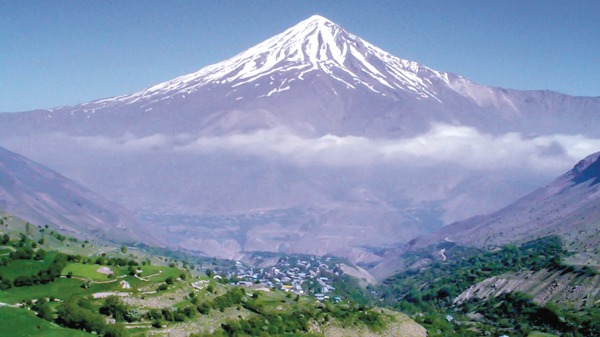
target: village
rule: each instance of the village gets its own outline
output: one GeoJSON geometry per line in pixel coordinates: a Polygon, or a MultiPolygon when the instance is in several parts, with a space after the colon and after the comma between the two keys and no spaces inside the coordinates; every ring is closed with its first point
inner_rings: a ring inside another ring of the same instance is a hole
{"type": "MultiPolygon", "coordinates": [[[[210,276],[217,281],[226,282],[235,285],[266,291],[273,289],[281,290],[292,294],[304,296],[311,296],[320,301],[328,300],[336,303],[342,301],[342,297],[336,293],[336,289],[333,284],[337,280],[341,280],[343,273],[337,264],[329,257],[324,257],[305,255],[292,255],[271,259],[277,263],[267,267],[259,263],[254,266],[238,261],[228,267],[221,267],[213,271],[209,271],[210,276]]],[[[262,257],[257,257],[260,262],[262,257]]]]}

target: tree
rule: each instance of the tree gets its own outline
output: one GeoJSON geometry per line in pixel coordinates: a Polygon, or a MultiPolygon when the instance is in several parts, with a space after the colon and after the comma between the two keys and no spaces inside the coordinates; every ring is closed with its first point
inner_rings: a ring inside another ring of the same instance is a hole
{"type": "Polygon", "coordinates": [[[127,313],[129,309],[127,305],[122,302],[118,296],[110,296],[104,299],[103,305],[100,308],[100,313],[106,315],[111,316],[119,322],[126,320],[127,313]]]}
{"type": "Polygon", "coordinates": [[[72,298],[57,307],[57,323],[67,327],[84,330],[90,332],[102,333],[104,330],[106,325],[103,316],[93,312],[91,310],[81,307],[75,298],[72,298]]]}
{"type": "Polygon", "coordinates": [[[51,265],[49,266],[48,273],[53,279],[60,277],[62,271],[66,266],[68,262],[68,257],[64,254],[58,254],[54,259],[51,265]]]}
{"type": "Polygon", "coordinates": [[[197,308],[198,312],[204,315],[208,315],[210,312],[210,308],[211,310],[210,304],[209,304],[205,302],[197,306],[197,308]]]}
{"type": "Polygon", "coordinates": [[[37,316],[41,318],[49,321],[53,321],[54,317],[54,312],[51,307],[49,303],[44,303],[40,305],[39,305],[37,309],[37,316]]]}
{"type": "Polygon", "coordinates": [[[3,278],[0,277],[0,290],[4,290],[9,289],[13,286],[12,285],[9,279],[3,278]]]}
{"type": "Polygon", "coordinates": [[[37,260],[42,260],[44,259],[46,254],[45,250],[41,249],[39,249],[34,256],[34,259],[37,260]]]}
{"type": "Polygon", "coordinates": [[[34,254],[34,252],[30,247],[24,246],[20,246],[22,247],[18,247],[16,251],[14,252],[9,253],[9,258],[16,260],[16,259],[27,260],[32,258],[34,254]]]}
{"type": "Polygon", "coordinates": [[[15,287],[28,286],[32,285],[33,283],[31,276],[25,275],[20,275],[22,276],[18,276],[14,279],[13,283],[15,287]]]}
{"type": "Polygon", "coordinates": [[[129,336],[129,334],[125,326],[122,324],[116,323],[118,324],[107,324],[104,329],[104,337],[124,337],[129,336]]]}

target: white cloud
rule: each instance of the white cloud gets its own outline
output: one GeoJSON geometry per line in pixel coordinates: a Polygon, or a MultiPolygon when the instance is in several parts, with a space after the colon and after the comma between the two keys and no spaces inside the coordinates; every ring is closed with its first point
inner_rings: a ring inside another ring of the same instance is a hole
{"type": "Polygon", "coordinates": [[[435,125],[429,132],[412,138],[400,139],[369,139],[364,137],[328,135],[316,138],[303,138],[284,129],[261,130],[254,133],[223,136],[198,138],[192,142],[178,147],[178,151],[204,152],[221,151],[232,151],[262,156],[278,156],[283,159],[305,165],[323,164],[328,165],[370,165],[380,163],[396,163],[411,166],[431,166],[447,163],[457,164],[471,169],[486,170],[520,169],[525,168],[540,170],[564,170],[576,161],[600,149],[600,139],[593,139],[578,135],[554,135],[526,138],[517,133],[509,133],[498,136],[480,133],[475,128],[445,125],[435,125]]]}
{"type": "Polygon", "coordinates": [[[579,135],[566,135],[558,134],[527,138],[518,133],[508,133],[500,135],[483,134],[471,127],[439,124],[433,126],[430,131],[412,138],[394,139],[371,139],[364,137],[327,135],[314,138],[302,137],[284,128],[263,129],[251,133],[196,137],[188,134],[173,136],[159,134],[138,138],[128,135],[117,138],[95,137],[79,137],[75,139],[79,144],[115,151],[175,151],[181,153],[204,153],[211,154],[217,152],[275,158],[299,165],[363,166],[387,163],[415,167],[428,167],[443,164],[455,164],[472,170],[495,171],[510,169],[521,169],[550,172],[560,172],[569,168],[576,161],[600,149],[600,139],[589,138],[579,135]]]}

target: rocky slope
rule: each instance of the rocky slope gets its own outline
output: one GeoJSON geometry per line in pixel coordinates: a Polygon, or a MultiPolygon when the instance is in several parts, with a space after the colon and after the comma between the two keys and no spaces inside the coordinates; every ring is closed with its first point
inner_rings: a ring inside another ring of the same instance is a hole
{"type": "Polygon", "coordinates": [[[527,271],[496,276],[473,285],[454,300],[455,303],[461,303],[474,298],[485,299],[489,297],[496,297],[502,294],[518,291],[530,295],[533,301],[541,305],[551,303],[570,308],[592,307],[600,302],[600,275],[590,276],[583,276],[577,273],[560,271],[550,271],[545,269],[537,272],[527,271]]]}
{"type": "MultiPolygon", "coordinates": [[[[137,233],[140,229],[140,225],[129,212],[121,207],[102,198],[92,192],[49,169],[17,154],[0,147],[0,210],[13,214],[34,224],[43,226],[49,224],[81,237],[99,237],[112,240],[129,241],[139,237],[137,233]]],[[[149,242],[156,242],[153,236],[148,236],[149,242]]]]}
{"type": "Polygon", "coordinates": [[[432,256],[442,257],[444,245],[458,245],[490,249],[507,244],[518,244],[538,238],[555,235],[560,237],[568,250],[577,254],[569,258],[571,264],[597,267],[600,263],[600,151],[588,156],[579,162],[570,170],[549,184],[538,189],[504,208],[490,214],[477,216],[448,225],[432,233],[420,236],[400,247],[387,250],[382,254],[382,259],[372,265],[369,272],[378,279],[382,279],[409,267],[402,255],[414,250],[422,249],[434,244],[438,245],[432,256]]]}
{"type": "Polygon", "coordinates": [[[599,245],[600,241],[600,191],[600,152],[591,155],[580,161],[569,171],[546,186],[535,191],[512,204],[494,213],[484,216],[480,216],[447,226],[434,235],[424,238],[423,243],[430,242],[430,238],[449,238],[458,244],[485,247],[525,241],[544,236],[557,235],[563,238],[568,248],[581,253],[600,255],[599,245]]]}

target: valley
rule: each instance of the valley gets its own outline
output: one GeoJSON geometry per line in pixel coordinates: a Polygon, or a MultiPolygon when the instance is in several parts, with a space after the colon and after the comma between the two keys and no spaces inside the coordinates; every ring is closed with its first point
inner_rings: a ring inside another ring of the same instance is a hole
{"type": "Polygon", "coordinates": [[[592,265],[577,265],[558,237],[549,237],[518,245],[509,245],[490,251],[461,246],[449,241],[407,253],[403,256],[409,268],[379,283],[369,282],[361,284],[349,261],[338,258],[278,253],[251,253],[237,262],[205,258],[177,253],[181,259],[158,254],[153,249],[119,246],[74,238],[47,227],[34,226],[5,214],[1,224],[0,297],[2,317],[28,322],[23,327],[13,328],[10,336],[18,336],[34,326],[36,336],[70,335],[77,336],[96,331],[106,336],[223,336],[262,335],[352,336],[478,336],[488,333],[535,337],[545,332],[553,336],[593,336],[600,331],[597,318],[600,313],[600,268],[592,265]],[[266,319],[269,323],[283,318],[286,324],[260,323],[266,319]],[[296,322],[289,315],[299,315],[307,319],[296,322]],[[370,306],[374,304],[406,313],[370,306]],[[47,269],[51,278],[43,278],[47,269]],[[46,320],[59,325],[47,325],[46,320]]]}
{"type": "Polygon", "coordinates": [[[546,90],[515,90],[479,84],[465,77],[394,56],[320,15],[314,15],[225,60],[132,93],[72,105],[0,115],[0,336],[126,336],[237,337],[252,336],[577,337],[600,337],[600,97],[573,96],[546,90]]]}

